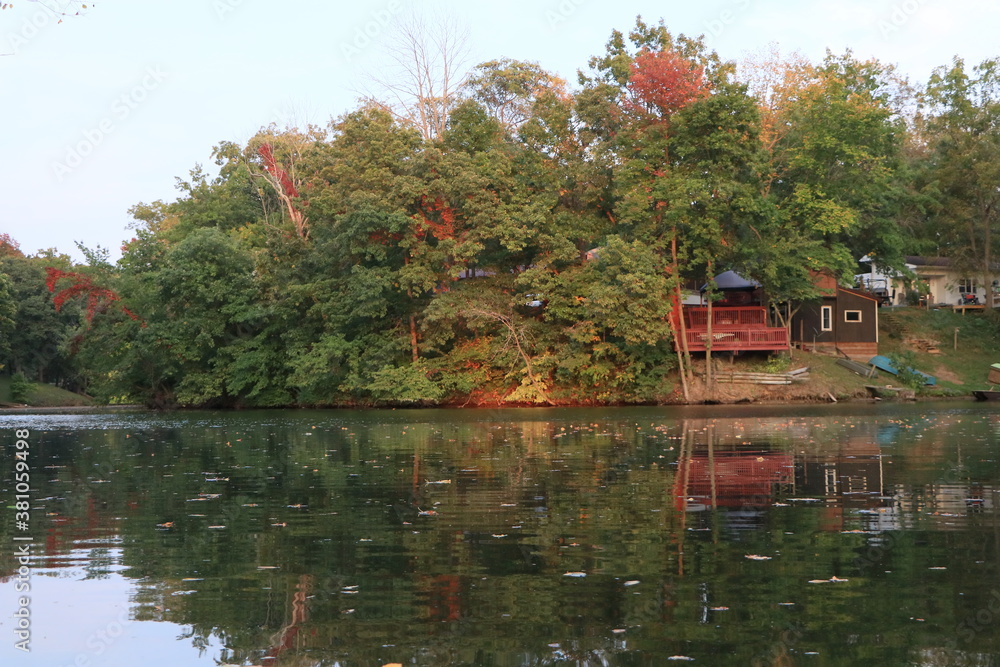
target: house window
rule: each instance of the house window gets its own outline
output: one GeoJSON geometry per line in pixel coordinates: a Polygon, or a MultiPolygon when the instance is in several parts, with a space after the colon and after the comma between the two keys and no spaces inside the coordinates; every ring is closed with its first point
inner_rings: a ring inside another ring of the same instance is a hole
{"type": "Polygon", "coordinates": [[[844,318],[845,322],[859,323],[862,322],[862,310],[844,310],[844,318]]]}
{"type": "Polygon", "coordinates": [[[967,278],[963,278],[959,280],[958,287],[958,292],[964,294],[969,293],[974,294],[977,288],[974,280],[967,278]]]}
{"type": "Polygon", "coordinates": [[[833,331],[833,306],[821,306],[821,331],[833,331]]]}

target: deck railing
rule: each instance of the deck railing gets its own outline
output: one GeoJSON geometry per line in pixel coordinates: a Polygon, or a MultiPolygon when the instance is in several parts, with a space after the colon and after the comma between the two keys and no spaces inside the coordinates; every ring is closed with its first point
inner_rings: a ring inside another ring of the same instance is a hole
{"type": "MultiPolygon", "coordinates": [[[[766,310],[762,307],[714,307],[712,313],[713,327],[725,327],[766,326],[766,310]]],[[[692,328],[706,328],[708,320],[708,307],[686,307],[684,311],[687,327],[692,328]]]]}
{"type": "MultiPolygon", "coordinates": [[[[788,348],[788,332],[784,327],[766,327],[766,310],[762,307],[715,307],[712,312],[712,343],[711,347],[713,351],[780,351],[788,348]]],[[[689,351],[706,351],[708,344],[708,309],[704,307],[686,307],[684,311],[687,346],[689,351]]]]}
{"type": "MultiPolygon", "coordinates": [[[[743,329],[712,329],[712,351],[740,351],[745,350],[778,351],[788,349],[788,337],[787,330],[783,328],[767,327],[759,327],[743,329]]],[[[689,351],[705,351],[708,346],[708,334],[706,329],[690,329],[686,331],[687,339],[687,346],[689,351]]]]}

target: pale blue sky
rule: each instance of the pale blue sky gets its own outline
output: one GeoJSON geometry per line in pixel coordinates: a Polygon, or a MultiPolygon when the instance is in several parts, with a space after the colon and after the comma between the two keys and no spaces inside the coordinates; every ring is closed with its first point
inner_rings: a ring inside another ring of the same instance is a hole
{"type": "MultiPolygon", "coordinates": [[[[0,228],[18,239],[26,253],[53,246],[78,258],[73,241],[108,247],[116,258],[122,241],[130,237],[127,209],[138,202],[176,198],[175,177],[185,177],[197,162],[210,167],[210,148],[221,140],[244,142],[261,126],[325,122],[355,108],[364,73],[379,64],[389,31],[380,24],[406,7],[451,14],[469,26],[472,64],[500,56],[533,61],[575,84],[575,72],[602,51],[612,29],[629,30],[638,14],[651,23],[663,18],[672,32],[706,36],[708,45],[730,60],[777,41],[783,52],[798,50],[817,61],[828,48],[894,63],[914,81],[924,82],[932,69],[959,55],[971,65],[1000,54],[994,33],[1000,25],[1000,4],[990,0],[862,0],[783,2],[776,0],[711,0],[698,3],[633,0],[521,0],[476,4],[447,0],[358,0],[351,2],[296,0],[100,0],[86,15],[57,22],[36,1],[15,0],[15,8],[0,12],[0,54],[0,87],[0,228]]],[[[45,0],[50,6],[69,4],[64,0],[45,0]]]]}

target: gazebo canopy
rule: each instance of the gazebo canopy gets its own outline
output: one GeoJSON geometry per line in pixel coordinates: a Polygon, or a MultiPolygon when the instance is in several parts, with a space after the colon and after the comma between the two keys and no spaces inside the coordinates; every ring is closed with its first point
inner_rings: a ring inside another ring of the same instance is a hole
{"type": "MultiPolygon", "coordinates": [[[[745,279],[734,271],[730,270],[716,276],[715,281],[719,290],[746,290],[751,291],[762,286],[757,281],[745,279]]],[[[701,292],[707,291],[708,285],[706,284],[701,287],[701,292]]]]}

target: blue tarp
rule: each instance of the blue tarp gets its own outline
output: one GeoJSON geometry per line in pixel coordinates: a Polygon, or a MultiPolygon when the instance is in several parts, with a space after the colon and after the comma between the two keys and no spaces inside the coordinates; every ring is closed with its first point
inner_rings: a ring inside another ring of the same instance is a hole
{"type": "MultiPolygon", "coordinates": [[[[886,356],[878,355],[870,358],[869,363],[877,368],[893,375],[898,375],[899,371],[895,368],[890,360],[886,356]]],[[[932,376],[912,368],[909,371],[925,379],[924,385],[936,385],[936,378],[932,376]]]]}

